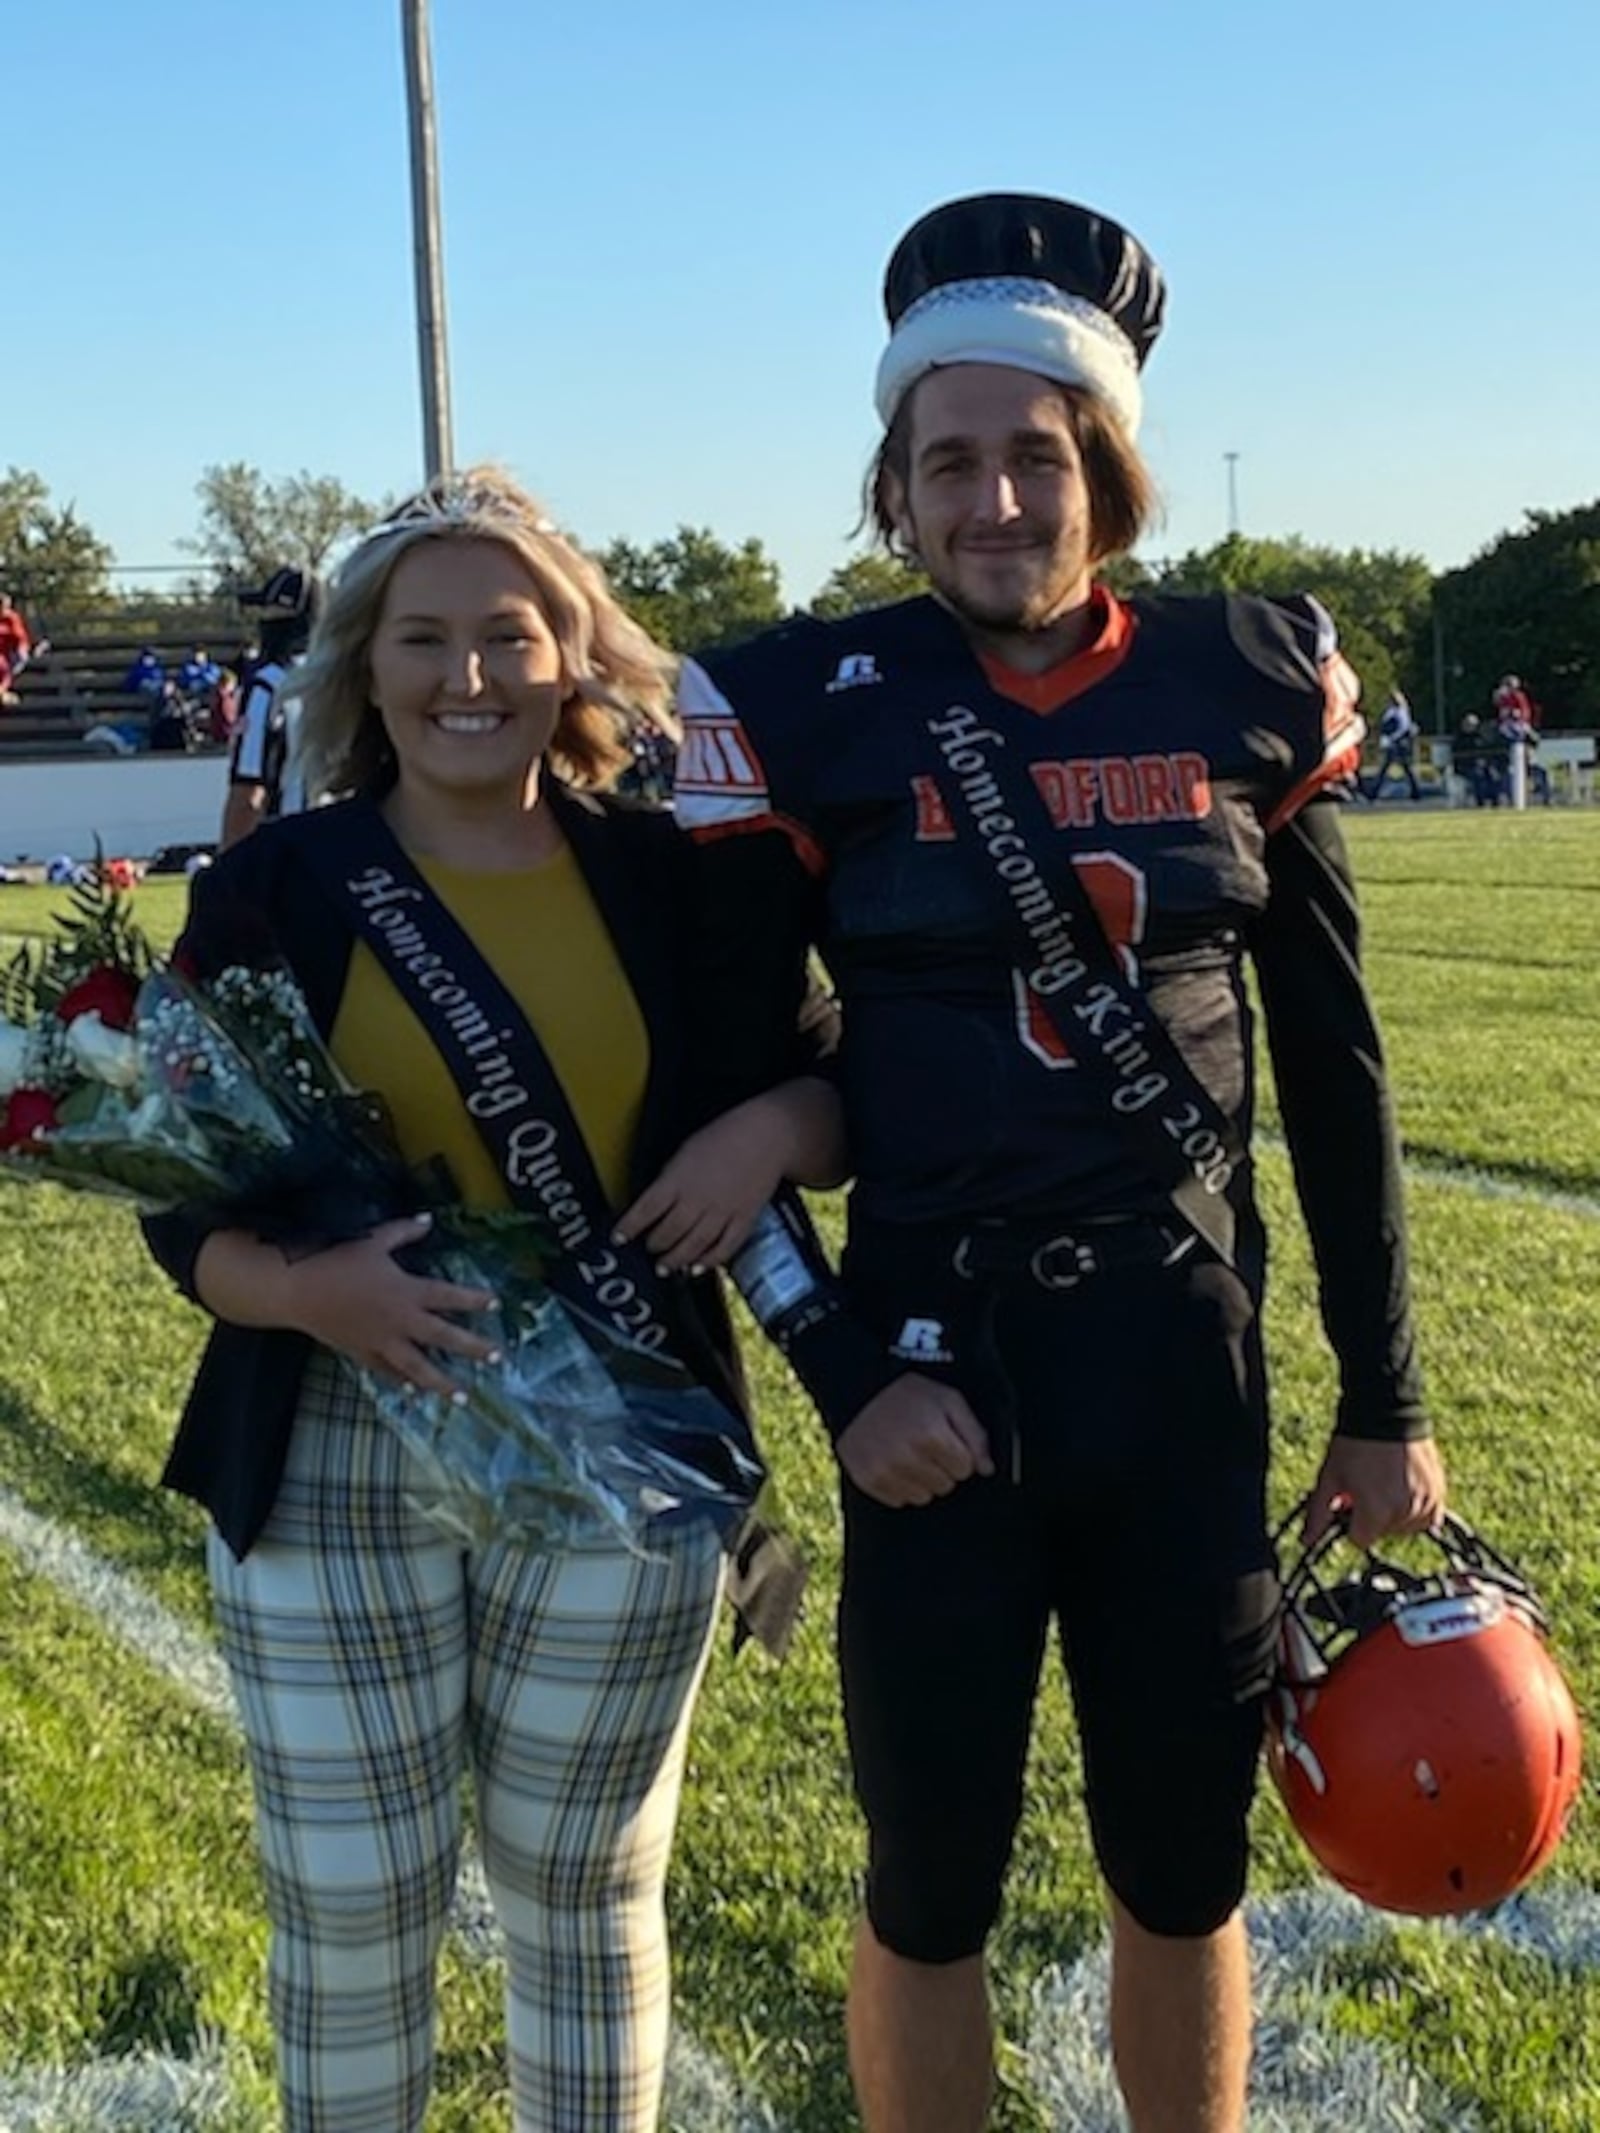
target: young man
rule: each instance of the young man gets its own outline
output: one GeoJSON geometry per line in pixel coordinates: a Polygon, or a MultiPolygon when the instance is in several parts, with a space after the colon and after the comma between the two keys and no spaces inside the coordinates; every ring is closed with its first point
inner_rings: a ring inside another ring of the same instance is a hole
{"type": "Polygon", "coordinates": [[[821,947],[844,1004],[841,1086],[857,1164],[844,1281],[877,1351],[819,1395],[843,1472],[842,1683],[871,1863],[848,2012],[852,2069],[868,2133],[978,2133],[988,2110],[992,2053],[983,1964],[1019,1812],[1026,1742],[1048,1626],[1057,1622],[1083,1742],[1090,1827],[1112,1903],[1115,2064],[1136,2133],[1237,2133],[1251,2044],[1247,1950],[1238,1908],[1278,1597],[1265,1511],[1266,1409],[1258,1324],[1264,1258],[1248,1159],[1251,1049],[1241,962],[1248,946],[1258,970],[1285,1125],[1342,1379],[1339,1413],[1308,1516],[1315,1532],[1346,1497],[1358,1542],[1428,1525],[1444,1500],[1414,1363],[1397,1143],[1359,958],[1355,903],[1330,785],[1353,772],[1363,728],[1330,620],[1310,599],[1115,600],[1093,574],[1140,536],[1153,496],[1135,447],[1142,365],[1162,321],[1161,275],[1131,235],[1082,207],[1028,196],[987,196],[937,209],[905,236],[889,264],[878,406],[887,431],[871,487],[880,532],[932,580],[932,596],[832,624],[803,620],[685,670],[677,810],[700,845],[708,950],[725,964],[726,1026],[707,1031],[708,1106],[777,1079],[811,946],[821,947]]]}
{"type": "Polygon", "coordinates": [[[219,839],[222,850],[244,839],[262,820],[300,811],[307,802],[294,762],[294,706],[283,690],[290,669],[307,644],[315,612],[316,580],[296,568],[285,567],[273,572],[261,588],[239,594],[240,607],[259,615],[260,658],[252,667],[235,728],[227,794],[219,839]]]}

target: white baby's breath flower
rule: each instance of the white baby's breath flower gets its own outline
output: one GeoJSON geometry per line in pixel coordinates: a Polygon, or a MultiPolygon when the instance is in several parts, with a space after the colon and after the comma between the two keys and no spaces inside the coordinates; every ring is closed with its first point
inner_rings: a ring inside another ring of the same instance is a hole
{"type": "Polygon", "coordinates": [[[8,1096],[26,1081],[31,1048],[29,1031],[0,1020],[0,1098],[8,1096]]]}
{"type": "Polygon", "coordinates": [[[73,1062],[84,1075],[113,1087],[127,1089],[135,1087],[141,1077],[137,1044],[128,1034],[107,1027],[96,1010],[77,1017],[68,1026],[66,1036],[68,1050],[73,1062]]]}

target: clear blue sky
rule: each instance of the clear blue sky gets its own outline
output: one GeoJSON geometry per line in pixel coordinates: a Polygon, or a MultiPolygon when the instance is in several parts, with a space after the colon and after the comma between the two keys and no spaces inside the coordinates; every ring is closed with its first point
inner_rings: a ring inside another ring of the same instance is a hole
{"type": "MultiPolygon", "coordinates": [[[[583,539],[659,538],[683,521],[766,541],[798,602],[848,553],[859,479],[876,437],[869,382],[881,343],[880,270],[899,231],[938,199],[991,187],[1060,192],[1106,209],[1143,237],[1170,279],[1169,326],[1146,371],[1146,449],[1169,506],[1154,555],[1210,544],[1227,530],[1226,452],[1234,451],[1244,531],[1419,552],[1440,568],[1463,561],[1534,507],[1561,509],[1600,495],[1600,8],[1591,0],[1332,0],[1146,0],[1136,7],[1014,0],[810,0],[800,5],[432,0],[457,456],[506,459],[583,539]]],[[[75,0],[51,7],[18,3],[6,30],[7,315],[0,366],[0,461],[35,469],[130,563],[170,562],[195,521],[194,482],[208,461],[336,474],[364,494],[403,488],[421,471],[399,0],[75,0]]]]}

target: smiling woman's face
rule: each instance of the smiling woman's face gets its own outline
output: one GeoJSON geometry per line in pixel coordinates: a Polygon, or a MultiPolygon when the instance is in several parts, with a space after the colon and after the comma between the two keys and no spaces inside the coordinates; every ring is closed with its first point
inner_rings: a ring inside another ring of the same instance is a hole
{"type": "Polygon", "coordinates": [[[520,801],[556,729],[565,690],[559,649],[540,605],[534,582],[517,554],[497,541],[433,539],[412,546],[392,572],[370,649],[371,695],[397,759],[399,783],[411,800],[425,801],[430,794],[490,797],[499,790],[520,801]]]}

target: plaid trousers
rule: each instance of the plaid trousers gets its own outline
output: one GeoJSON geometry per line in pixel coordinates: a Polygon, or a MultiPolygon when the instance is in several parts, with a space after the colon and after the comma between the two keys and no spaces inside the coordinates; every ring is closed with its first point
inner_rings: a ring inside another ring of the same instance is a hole
{"type": "Polygon", "coordinates": [[[693,1701],[705,1663],[721,1580],[721,1548],[704,1524],[670,1533],[657,1560],[608,1549],[544,1556],[502,1545],[466,1553],[405,1505],[406,1454],[331,1356],[316,1354],[306,1376],[282,1488],[264,1535],[241,1564],[213,1532],[207,1552],[221,1635],[247,1734],[271,1933],[269,1987],[286,2133],[421,2133],[432,2081],[436,1962],[452,1898],[461,1843],[462,1774],[472,1771],[487,1882],[507,1944],[508,2055],[515,2133],[649,2133],[656,2127],[670,2003],[663,1891],[693,1701]]]}

